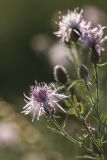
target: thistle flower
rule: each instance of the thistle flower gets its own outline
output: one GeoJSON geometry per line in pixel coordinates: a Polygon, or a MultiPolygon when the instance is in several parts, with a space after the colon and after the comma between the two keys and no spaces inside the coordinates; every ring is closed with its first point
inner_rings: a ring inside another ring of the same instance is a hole
{"type": "Polygon", "coordinates": [[[105,41],[107,38],[107,36],[103,37],[103,33],[104,35],[103,30],[107,27],[101,27],[103,26],[99,25],[98,26],[92,29],[91,28],[86,31],[87,32],[83,32],[82,39],[83,42],[85,46],[90,48],[99,54],[102,52],[100,51],[104,51],[103,45],[105,41]]]}
{"type": "Polygon", "coordinates": [[[77,7],[72,13],[72,11],[68,11],[68,13],[66,15],[58,17],[61,19],[58,24],[59,30],[56,32],[55,33],[56,36],[61,38],[61,41],[64,42],[69,42],[70,40],[74,41],[78,40],[78,39],[81,35],[81,31],[82,33],[83,29],[89,27],[89,25],[85,20],[84,22],[83,15],[83,10],[80,10],[80,13],[78,8],[77,7]]]}
{"type": "Polygon", "coordinates": [[[39,84],[36,82],[35,86],[32,86],[30,92],[30,97],[29,97],[25,95],[25,100],[27,104],[23,107],[23,109],[22,114],[23,112],[26,116],[27,115],[31,113],[33,115],[32,120],[33,122],[36,116],[37,120],[39,120],[39,117],[43,115],[47,115],[51,116],[56,108],[57,107],[61,109],[62,111],[66,113],[66,112],[58,103],[59,101],[68,97],[69,96],[66,96],[62,94],[58,94],[56,89],[51,89],[53,88],[48,87],[48,85],[44,83],[39,83],[39,84]]]}

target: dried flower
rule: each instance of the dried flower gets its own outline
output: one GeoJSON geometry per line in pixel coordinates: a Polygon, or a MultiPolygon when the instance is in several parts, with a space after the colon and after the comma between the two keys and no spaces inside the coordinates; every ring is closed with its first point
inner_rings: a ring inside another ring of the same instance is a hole
{"type": "Polygon", "coordinates": [[[44,83],[39,83],[38,85],[37,81],[34,87],[33,85],[31,88],[30,97],[29,97],[25,95],[25,100],[27,104],[22,108],[25,110],[21,112],[24,113],[26,115],[31,113],[33,115],[32,120],[33,122],[35,117],[36,117],[38,121],[39,119],[39,117],[43,115],[47,115],[51,116],[56,108],[57,107],[61,109],[62,111],[66,113],[66,112],[58,103],[59,101],[68,97],[69,96],[66,96],[62,94],[58,94],[56,89],[51,89],[53,88],[48,87],[48,85],[44,83]]]}
{"type": "Polygon", "coordinates": [[[55,35],[57,35],[57,37],[60,37],[62,42],[69,42],[70,39],[75,40],[75,38],[81,37],[80,36],[81,34],[80,25],[81,27],[80,23],[82,22],[83,18],[83,11],[82,9],[79,13],[79,9],[77,8],[72,12],[73,11],[68,11],[68,13],[66,15],[58,17],[61,19],[58,24],[59,29],[56,33],[55,31],[55,35]]]}
{"type": "Polygon", "coordinates": [[[90,47],[91,49],[95,51],[99,54],[104,50],[103,46],[104,42],[107,38],[107,36],[103,37],[103,30],[107,27],[101,27],[103,26],[99,25],[98,26],[92,29],[91,28],[86,31],[87,32],[84,31],[82,35],[82,40],[84,44],[86,47],[90,47]]]}

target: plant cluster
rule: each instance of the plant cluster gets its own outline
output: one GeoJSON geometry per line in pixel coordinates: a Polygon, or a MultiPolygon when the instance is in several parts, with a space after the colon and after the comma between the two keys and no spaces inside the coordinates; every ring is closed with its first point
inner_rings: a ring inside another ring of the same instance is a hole
{"type": "Polygon", "coordinates": [[[40,116],[46,116],[50,124],[49,128],[53,131],[58,133],[65,137],[70,141],[83,148],[86,154],[82,156],[78,156],[78,158],[87,159],[105,160],[107,159],[104,147],[107,141],[106,139],[107,133],[107,123],[106,118],[102,112],[101,112],[99,82],[99,73],[98,71],[99,67],[106,65],[106,63],[101,64],[102,51],[105,50],[103,46],[107,36],[104,36],[104,32],[105,26],[98,25],[93,27],[93,24],[84,20],[83,11],[77,8],[73,11],[69,11],[64,15],[59,14],[59,20],[57,24],[59,29],[54,34],[60,38],[61,43],[62,43],[71,49],[71,55],[72,53],[72,46],[74,46],[77,51],[79,59],[78,63],[77,61],[73,62],[70,58],[68,62],[75,64],[78,74],[77,79],[73,80],[71,79],[69,74],[67,70],[63,66],[59,65],[54,67],[54,72],[55,84],[52,83],[49,85],[45,83],[35,83],[35,86],[31,87],[29,96],[25,96],[26,105],[24,106],[22,111],[25,115],[30,114],[32,115],[32,122],[35,119],[39,120],[40,116]],[[72,134],[67,129],[68,121],[71,117],[75,117],[78,121],[80,125],[79,129],[76,133],[72,134]],[[81,57],[83,56],[82,51],[83,47],[87,48],[89,52],[89,60],[91,67],[91,71],[81,62],[81,57]]]}

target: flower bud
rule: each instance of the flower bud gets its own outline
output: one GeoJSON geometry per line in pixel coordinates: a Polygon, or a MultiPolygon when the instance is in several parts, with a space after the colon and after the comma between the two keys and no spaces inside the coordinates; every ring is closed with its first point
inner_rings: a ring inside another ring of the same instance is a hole
{"type": "Polygon", "coordinates": [[[62,66],[60,65],[56,65],[54,68],[54,77],[57,82],[64,84],[66,84],[68,80],[68,77],[66,69],[62,66]]]}
{"type": "Polygon", "coordinates": [[[94,64],[96,64],[100,61],[101,57],[100,53],[99,53],[94,49],[92,49],[89,56],[91,57],[89,57],[91,62],[94,64]]]}
{"type": "Polygon", "coordinates": [[[86,80],[88,77],[88,71],[85,65],[81,64],[78,70],[78,71],[80,78],[86,80]]]}

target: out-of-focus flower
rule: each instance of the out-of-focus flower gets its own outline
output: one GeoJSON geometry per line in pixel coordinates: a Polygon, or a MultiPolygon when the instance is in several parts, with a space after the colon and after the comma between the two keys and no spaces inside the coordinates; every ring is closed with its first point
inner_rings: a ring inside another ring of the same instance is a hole
{"type": "Polygon", "coordinates": [[[103,30],[107,27],[101,27],[103,26],[99,25],[98,26],[92,29],[87,30],[87,32],[84,32],[82,38],[82,40],[84,44],[86,47],[90,47],[91,49],[96,51],[96,52],[100,54],[102,50],[103,51],[104,50],[103,45],[105,41],[107,38],[107,36],[103,37],[103,33],[104,35],[103,30]]]}
{"type": "Polygon", "coordinates": [[[34,153],[27,153],[29,154],[25,154],[22,160],[46,160],[47,157],[43,154],[41,153],[42,154],[34,153]]]}
{"type": "Polygon", "coordinates": [[[59,30],[56,32],[55,33],[56,36],[61,38],[61,41],[64,42],[74,41],[78,40],[78,39],[81,35],[82,32],[84,28],[86,28],[90,26],[90,24],[86,22],[83,18],[83,10],[80,10],[80,13],[78,8],[77,7],[76,9],[73,10],[75,11],[68,11],[68,13],[66,15],[58,17],[61,19],[58,24],[59,30]]]}
{"type": "Polygon", "coordinates": [[[45,151],[45,153],[43,152],[39,153],[41,152],[31,152],[25,153],[22,159],[20,160],[62,160],[63,159],[60,153],[49,150],[50,151],[45,151]]]}
{"type": "MultiPolygon", "coordinates": [[[[62,65],[67,68],[69,68],[68,58],[69,59],[73,61],[73,57],[72,57],[70,49],[64,44],[62,43],[58,43],[58,42],[54,44],[53,44],[50,49],[48,53],[51,63],[52,66],[58,65],[62,65]]],[[[77,56],[77,53],[74,54],[75,58],[79,58],[75,56],[77,56]]]]}
{"type": "Polygon", "coordinates": [[[68,97],[69,96],[66,96],[62,94],[58,94],[56,89],[53,89],[46,84],[44,83],[39,83],[38,85],[37,81],[34,87],[33,85],[31,88],[30,95],[30,97],[29,97],[25,95],[25,98],[28,100],[25,100],[27,104],[22,108],[25,109],[21,112],[24,113],[26,115],[31,113],[33,115],[32,120],[33,122],[35,117],[36,117],[38,121],[39,119],[39,117],[43,115],[47,115],[51,116],[56,108],[57,107],[61,109],[62,111],[66,113],[66,112],[58,103],[59,101],[68,97]]]}
{"type": "Polygon", "coordinates": [[[11,147],[19,144],[20,140],[20,139],[17,128],[14,124],[3,122],[1,123],[0,124],[0,145],[11,147]]]}
{"type": "Polygon", "coordinates": [[[105,24],[106,22],[106,15],[103,10],[100,10],[102,9],[92,5],[85,5],[83,8],[84,12],[84,16],[85,20],[90,21],[91,21],[92,24],[96,26],[96,25],[101,24],[105,24]]]}
{"type": "Polygon", "coordinates": [[[48,49],[52,42],[51,38],[47,35],[45,34],[38,34],[33,37],[32,38],[30,42],[30,45],[33,50],[40,53],[45,53],[48,49]]]}

